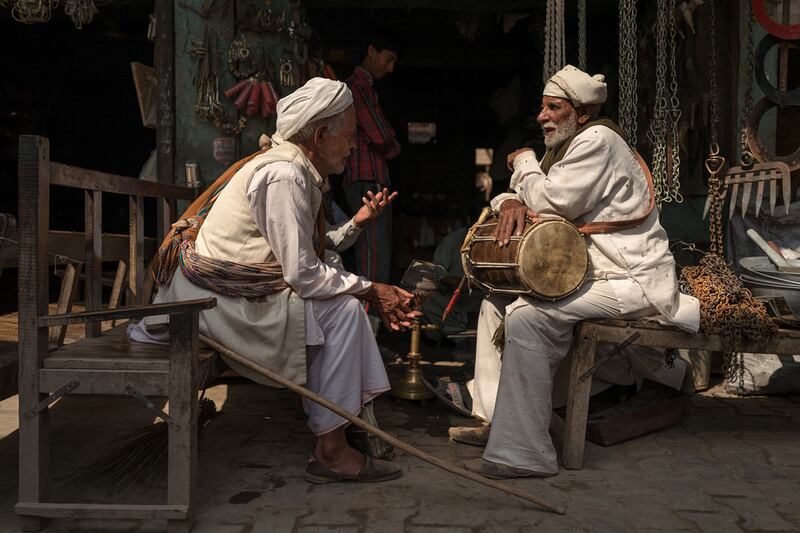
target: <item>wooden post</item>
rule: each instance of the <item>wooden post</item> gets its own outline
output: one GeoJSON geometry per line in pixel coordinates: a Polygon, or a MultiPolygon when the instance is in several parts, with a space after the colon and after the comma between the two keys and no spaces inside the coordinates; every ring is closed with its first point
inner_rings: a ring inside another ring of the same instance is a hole
{"type": "Polygon", "coordinates": [[[135,196],[129,196],[129,225],[130,231],[129,252],[129,288],[131,296],[131,300],[129,304],[134,305],[144,303],[142,297],[144,266],[144,232],[143,217],[144,213],[143,198],[140,194],[135,196]]]}
{"type": "MultiPolygon", "coordinates": [[[[102,306],[102,200],[102,192],[98,191],[84,190],[85,200],[85,266],[86,282],[85,296],[86,310],[100,310],[102,306]]],[[[99,337],[101,330],[101,322],[90,322],[85,325],[86,337],[90,338],[99,337]]]]}
{"type": "Polygon", "coordinates": [[[598,335],[592,325],[584,323],[578,326],[579,330],[572,353],[572,362],[570,374],[566,416],[563,440],[563,466],[567,469],[578,469],[582,468],[588,412],[588,406],[591,393],[592,377],[582,381],[578,378],[593,366],[598,335]]]}
{"type": "Polygon", "coordinates": [[[197,472],[197,434],[198,404],[196,382],[198,363],[199,312],[195,311],[190,313],[171,314],[169,321],[170,351],[170,363],[169,414],[180,426],[177,430],[169,425],[168,462],[168,487],[167,504],[172,505],[184,505],[188,507],[188,516],[186,520],[168,520],[168,532],[173,533],[188,533],[192,526],[195,499],[197,472]]]}
{"type": "MultiPolygon", "coordinates": [[[[49,140],[36,136],[20,136],[18,172],[19,179],[19,261],[18,265],[19,343],[19,503],[39,503],[47,500],[49,491],[49,413],[46,408],[30,421],[22,414],[37,407],[44,396],[39,390],[39,369],[48,352],[48,328],[38,326],[38,317],[47,314],[48,300],[48,257],[47,253],[49,218],[49,140]]],[[[23,531],[39,531],[44,525],[42,518],[21,515],[20,526],[23,531]]]]}
{"type": "MultiPolygon", "coordinates": [[[[156,0],[155,4],[156,20],[155,65],[159,98],[157,109],[157,178],[160,183],[174,183],[175,131],[175,48],[174,44],[175,36],[174,28],[175,22],[175,3],[171,0],[156,0]]],[[[170,220],[165,221],[165,213],[162,209],[158,209],[157,218],[158,243],[163,239],[165,227],[169,228],[170,220]]]]}

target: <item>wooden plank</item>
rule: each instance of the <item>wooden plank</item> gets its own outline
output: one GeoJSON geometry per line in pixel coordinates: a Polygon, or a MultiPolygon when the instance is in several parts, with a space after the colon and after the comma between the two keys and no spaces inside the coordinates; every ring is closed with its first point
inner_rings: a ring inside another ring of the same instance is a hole
{"type": "Polygon", "coordinates": [[[26,514],[50,518],[85,519],[89,518],[112,519],[174,519],[185,518],[189,512],[186,506],[174,505],[136,505],[114,504],[82,504],[60,503],[42,503],[22,501],[15,506],[16,514],[26,514]]]}
{"type": "Polygon", "coordinates": [[[38,373],[42,392],[52,393],[58,390],[71,380],[76,379],[80,382],[78,387],[69,394],[94,395],[125,395],[125,386],[132,385],[145,396],[169,396],[169,371],[136,371],[61,369],[43,369],[38,373]]]}
{"type": "MultiPolygon", "coordinates": [[[[56,310],[56,314],[63,314],[71,312],[78,289],[80,278],[79,273],[83,263],[70,264],[66,265],[65,271],[62,280],[61,288],[56,310]]],[[[50,333],[50,344],[54,345],[58,347],[63,346],[67,329],[67,325],[63,325],[52,329],[50,333]]]]}
{"type": "Polygon", "coordinates": [[[592,324],[584,323],[579,326],[572,352],[572,363],[570,373],[562,457],[563,466],[567,469],[581,469],[585,445],[585,439],[589,400],[591,393],[591,377],[582,382],[579,378],[593,365],[598,335],[592,324]]]}
{"type": "Polygon", "coordinates": [[[168,302],[159,304],[134,306],[113,310],[89,311],[83,313],[62,315],[46,315],[38,317],[40,327],[90,322],[100,320],[113,320],[137,318],[148,316],[206,310],[213,308],[216,304],[216,298],[205,298],[178,302],[168,302]]]}
{"type": "Polygon", "coordinates": [[[17,353],[17,347],[15,344],[12,349],[4,349],[6,343],[0,346],[0,401],[18,394],[19,388],[18,375],[19,377],[19,369],[17,353]]]}
{"type": "MultiPolygon", "coordinates": [[[[19,141],[18,175],[19,185],[19,258],[18,281],[19,323],[19,357],[20,361],[19,406],[20,414],[36,408],[43,397],[39,381],[39,367],[48,350],[48,330],[37,323],[37,318],[47,312],[48,302],[47,234],[49,223],[49,142],[46,138],[22,135],[19,141]]],[[[30,421],[20,415],[19,436],[19,500],[29,502],[40,502],[47,499],[49,492],[49,411],[44,411],[30,421]]],[[[21,516],[20,526],[27,530],[42,524],[35,518],[21,516]]]]}
{"type": "Polygon", "coordinates": [[[588,424],[587,433],[587,439],[603,446],[610,446],[681,422],[688,415],[688,402],[685,396],[681,396],[641,408],[635,411],[617,415],[611,415],[601,420],[593,420],[588,424]]]}
{"type": "MultiPolygon", "coordinates": [[[[51,265],[56,263],[55,255],[63,256],[82,263],[85,253],[85,236],[84,232],[58,231],[50,230],[48,240],[48,250],[50,254],[49,261],[51,265]]],[[[108,262],[128,259],[129,251],[129,234],[111,234],[105,233],[102,237],[102,262],[108,262]]],[[[16,243],[8,243],[7,255],[0,264],[2,268],[16,268],[18,263],[18,248],[16,243]]],[[[157,250],[157,240],[152,237],[144,237],[144,257],[153,257],[157,250]]]]}
{"type": "Polygon", "coordinates": [[[145,303],[142,299],[143,278],[144,268],[144,249],[143,245],[144,233],[144,209],[142,196],[129,196],[129,247],[130,251],[129,258],[129,279],[128,284],[131,297],[127,304],[140,304],[145,303]]]}
{"type": "Polygon", "coordinates": [[[54,162],[50,164],[51,168],[50,184],[99,192],[128,195],[139,195],[147,197],[164,197],[188,200],[194,199],[194,189],[169,184],[159,183],[92,170],[62,164],[54,162]]]}
{"type": "MultiPolygon", "coordinates": [[[[195,504],[197,486],[197,438],[198,404],[197,392],[199,312],[188,314],[170,314],[170,331],[169,414],[180,426],[179,430],[169,426],[168,461],[168,504],[188,506],[190,517],[195,504]]],[[[170,524],[170,529],[190,526],[190,523],[170,524]]]]}
{"type": "MultiPolygon", "coordinates": [[[[102,253],[102,192],[86,190],[84,194],[85,204],[85,258],[84,262],[86,278],[84,299],[87,310],[96,312],[102,308],[102,265],[101,261],[102,253]]],[[[95,322],[88,322],[85,327],[87,338],[97,337],[100,333],[100,324],[95,322]]]]}
{"type": "MultiPolygon", "coordinates": [[[[170,0],[156,0],[154,8],[156,17],[155,66],[159,98],[156,110],[157,175],[159,184],[171,186],[175,181],[175,126],[176,122],[175,95],[175,4],[170,0]]],[[[165,213],[158,208],[157,217],[157,224],[159,241],[163,238],[162,228],[167,227],[172,222],[171,218],[165,218],[165,213]]],[[[158,195],[162,197],[171,197],[168,195],[158,195]]]]}
{"type": "MultiPolygon", "coordinates": [[[[641,337],[632,344],[651,347],[666,348],[672,348],[703,349],[713,351],[723,351],[723,340],[721,334],[705,335],[698,333],[690,333],[672,328],[666,328],[657,324],[642,321],[632,322],[592,321],[593,326],[597,328],[601,342],[620,343],[635,331],[640,332],[641,337]]],[[[737,347],[739,351],[755,353],[772,353],[786,355],[795,355],[800,349],[800,331],[781,329],[767,347],[757,346],[752,343],[745,343],[737,347]]]]}
{"type": "Polygon", "coordinates": [[[118,263],[117,269],[112,286],[111,294],[109,300],[108,309],[112,310],[118,308],[121,297],[127,266],[124,260],[120,260],[118,263]]]}

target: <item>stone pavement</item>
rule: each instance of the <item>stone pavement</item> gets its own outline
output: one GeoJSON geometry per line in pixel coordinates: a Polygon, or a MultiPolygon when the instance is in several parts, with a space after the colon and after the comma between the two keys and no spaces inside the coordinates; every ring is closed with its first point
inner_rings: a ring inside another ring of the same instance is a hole
{"type": "MultiPolygon", "coordinates": [[[[293,395],[235,379],[207,390],[221,412],[203,431],[200,447],[200,494],[196,533],[305,532],[407,532],[411,533],[553,531],[800,531],[800,398],[737,398],[726,395],[719,387],[691,398],[691,417],[681,425],[605,449],[588,443],[584,469],[543,480],[524,479],[508,482],[568,508],[565,517],[542,512],[522,501],[445,473],[400,452],[395,459],[405,472],[399,480],[375,485],[338,484],[317,486],[304,482],[303,473],[311,443],[311,434],[296,414],[293,395]]],[[[53,497],[78,496],[90,502],[112,497],[130,502],[157,501],[164,496],[163,479],[119,492],[91,484],[70,482],[70,477],[86,468],[114,435],[150,422],[153,418],[131,399],[69,396],[53,407],[53,497]]],[[[481,455],[479,449],[447,442],[446,427],[467,421],[436,404],[420,405],[396,403],[384,398],[377,403],[377,414],[384,428],[429,453],[456,462],[481,455]]],[[[17,402],[16,397],[0,402],[0,533],[18,532],[12,509],[17,497],[17,402]]],[[[102,522],[52,521],[46,531],[69,532],[153,532],[166,530],[163,521],[102,522]]]]}

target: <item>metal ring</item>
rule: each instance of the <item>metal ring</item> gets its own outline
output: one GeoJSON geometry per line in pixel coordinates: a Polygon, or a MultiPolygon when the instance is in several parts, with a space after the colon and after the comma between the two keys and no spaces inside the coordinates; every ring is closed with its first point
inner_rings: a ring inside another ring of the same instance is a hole
{"type": "Polygon", "coordinates": [[[800,87],[787,91],[783,91],[774,86],[767,80],[765,70],[765,61],[766,55],[771,48],[776,45],[787,42],[797,48],[800,48],[800,40],[788,41],[784,41],[772,35],[768,34],[763,37],[758,46],[755,54],[754,65],[759,65],[754,70],[756,80],[759,86],[767,97],[774,102],[781,105],[800,105],[800,87]]]}
{"type": "Polygon", "coordinates": [[[769,152],[760,139],[759,134],[759,125],[761,120],[768,110],[778,105],[767,97],[763,97],[755,106],[747,119],[746,130],[747,143],[751,151],[758,161],[762,163],[777,161],[783,162],[788,165],[790,170],[795,170],[800,169],[800,147],[790,154],[785,156],[777,156],[776,154],[769,152]]]}
{"type": "Polygon", "coordinates": [[[754,16],[761,26],[770,34],[785,40],[793,40],[800,39],[800,24],[782,24],[774,22],[767,14],[764,4],[764,0],[752,0],[752,8],[754,16]]]}

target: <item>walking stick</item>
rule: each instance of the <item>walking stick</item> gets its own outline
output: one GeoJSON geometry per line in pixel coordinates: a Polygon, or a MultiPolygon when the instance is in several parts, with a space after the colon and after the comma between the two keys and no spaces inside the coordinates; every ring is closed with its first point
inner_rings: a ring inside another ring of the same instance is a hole
{"type": "Polygon", "coordinates": [[[302,386],[298,385],[275,373],[249,360],[234,352],[205,335],[200,334],[200,340],[214,350],[251,370],[324,407],[347,420],[359,428],[366,431],[405,452],[437,467],[462,477],[520,498],[535,504],[548,511],[563,515],[566,511],[562,506],[551,504],[529,493],[515,489],[493,480],[487,479],[479,475],[432,456],[408,444],[394,436],[364,421],[338,405],[333,403],[302,386]]]}

